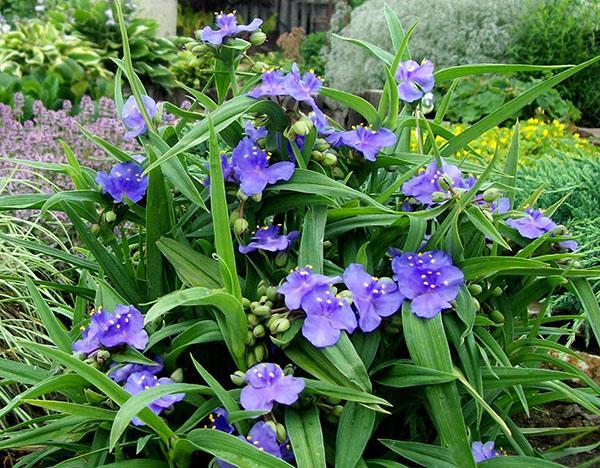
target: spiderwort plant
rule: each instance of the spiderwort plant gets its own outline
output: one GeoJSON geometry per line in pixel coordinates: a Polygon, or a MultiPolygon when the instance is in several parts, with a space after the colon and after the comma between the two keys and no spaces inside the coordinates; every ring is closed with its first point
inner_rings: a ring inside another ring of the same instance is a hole
{"type": "MultiPolygon", "coordinates": [[[[573,240],[543,212],[519,207],[522,195],[515,189],[516,157],[507,157],[506,173],[461,161],[456,155],[470,150],[470,140],[517,111],[523,103],[590,64],[564,68],[543,85],[530,89],[525,99],[515,99],[456,137],[425,121],[418,107],[400,105],[400,100],[415,102],[433,86],[433,64],[406,62],[391,70],[398,52],[355,41],[380,57],[390,73],[379,109],[359,97],[324,87],[320,78],[296,65],[289,74],[274,70],[252,76],[249,60],[251,43],[239,36],[258,26],[239,27],[235,16],[224,13],[204,34],[205,42],[186,45],[193,53],[208,54],[215,60],[214,89],[193,92],[193,111],[172,107],[176,122],[153,118],[151,136],[132,108],[147,95],[130,64],[129,48],[124,47],[123,74],[134,94],[123,119],[143,144],[117,148],[91,136],[116,166],[107,174],[73,161],[45,166],[73,179],[74,191],[0,198],[0,209],[38,209],[69,216],[74,249],[58,257],[73,276],[73,284],[27,281],[30,298],[47,333],[42,343],[24,342],[17,361],[0,360],[0,377],[10,382],[23,375],[24,392],[0,410],[0,416],[33,404],[52,413],[2,431],[0,450],[20,451],[35,444],[37,453],[24,456],[51,465],[89,462],[191,466],[331,466],[435,464],[471,468],[498,454],[492,443],[470,442],[471,435],[509,448],[506,458],[514,467],[546,464],[569,451],[533,449],[513,417],[564,400],[585,404],[585,410],[599,412],[595,384],[577,367],[555,359],[553,352],[573,354],[568,347],[581,324],[582,315],[554,314],[552,298],[566,287],[582,300],[593,336],[600,336],[595,296],[588,280],[600,277],[600,271],[578,267],[578,255],[556,244],[573,240]],[[350,107],[371,125],[348,129],[334,118],[321,94],[345,108],[350,107]],[[412,154],[410,128],[418,125],[449,141],[437,147],[424,143],[412,154]],[[63,293],[70,307],[44,302],[46,287],[63,293]],[[247,228],[265,222],[252,234],[247,228]],[[96,307],[88,320],[85,310],[96,307]]],[[[394,44],[403,44],[402,27],[390,8],[385,11],[394,44]]],[[[479,67],[436,71],[438,83],[479,67]]],[[[41,240],[30,249],[49,255],[60,255],[41,240]]],[[[115,16],[126,38],[120,1],[116,2],[115,16]]],[[[510,155],[516,155],[518,138],[516,133],[510,155]]]]}

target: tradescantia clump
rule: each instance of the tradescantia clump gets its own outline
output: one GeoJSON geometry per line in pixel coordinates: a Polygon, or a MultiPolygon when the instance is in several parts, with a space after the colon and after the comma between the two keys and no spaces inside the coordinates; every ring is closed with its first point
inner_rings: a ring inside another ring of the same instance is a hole
{"type": "MultiPolygon", "coordinates": [[[[72,176],[76,190],[34,197],[23,195],[0,198],[1,209],[42,208],[66,213],[81,244],[76,254],[59,256],[78,276],[76,285],[26,283],[52,344],[21,342],[22,347],[56,362],[45,370],[14,362],[0,362],[0,376],[11,381],[18,374],[30,388],[0,411],[3,416],[25,404],[45,408],[51,415],[12,428],[0,434],[0,450],[36,449],[26,456],[53,466],[61,462],[92,465],[138,463],[147,466],[342,467],[410,465],[472,467],[479,463],[502,466],[552,466],[574,447],[545,451],[533,449],[514,417],[555,401],[575,402],[594,414],[600,411],[598,385],[576,366],[556,358],[557,352],[577,356],[567,347],[583,316],[552,316],[550,296],[565,287],[580,297],[597,340],[600,336],[598,307],[588,281],[600,272],[577,268],[576,240],[550,218],[558,206],[536,207],[537,191],[523,207],[514,203],[519,143],[517,128],[503,168],[494,161],[486,168],[454,158],[457,151],[473,151],[468,143],[525,105],[526,98],[511,102],[457,136],[440,126],[446,105],[442,103],[435,120],[424,119],[421,98],[438,82],[493,70],[493,64],[435,71],[433,62],[411,62],[398,18],[386,9],[394,51],[385,51],[360,43],[379,58],[388,78],[378,109],[356,96],[330,89],[312,72],[265,70],[253,76],[236,72],[251,46],[264,40],[258,19],[240,27],[234,14],[218,13],[216,27],[203,30],[189,49],[213,56],[215,73],[210,90],[186,89],[193,102],[186,110],[150,100],[133,70],[127,46],[121,67],[134,95],[115,97],[125,126],[144,148],[143,154],[126,151],[90,134],[89,138],[115,158],[113,169],[96,173],[73,160],[54,169],[72,176]],[[327,115],[323,95],[357,111],[364,124],[347,130],[327,115]],[[47,287],[61,290],[73,300],[69,311],[46,303],[40,291],[47,287]],[[165,107],[179,118],[166,124],[160,117],[165,107]],[[416,135],[418,152],[411,152],[411,135],[416,135]],[[438,133],[448,142],[440,148],[435,144],[438,133]]],[[[594,60],[560,71],[537,93],[588,66],[594,60]]],[[[51,256],[56,251],[33,244],[29,246],[51,256]]]]}

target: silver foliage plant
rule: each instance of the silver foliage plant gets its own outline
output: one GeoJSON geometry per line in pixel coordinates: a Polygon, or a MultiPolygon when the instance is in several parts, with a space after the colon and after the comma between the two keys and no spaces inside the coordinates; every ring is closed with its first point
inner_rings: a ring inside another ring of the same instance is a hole
{"type": "MultiPolygon", "coordinates": [[[[518,0],[369,0],[353,11],[350,23],[341,31],[339,35],[368,41],[386,50],[391,48],[390,36],[381,32],[387,29],[385,16],[376,12],[382,12],[386,4],[397,13],[406,29],[416,22],[418,26],[411,38],[411,52],[415,60],[427,58],[441,68],[470,63],[494,63],[503,61],[506,47],[510,38],[510,25],[520,13],[523,2],[518,0]]],[[[378,65],[377,59],[364,50],[356,47],[349,43],[333,38],[326,68],[326,80],[333,87],[351,92],[382,87],[384,81],[384,73],[378,65]]]]}

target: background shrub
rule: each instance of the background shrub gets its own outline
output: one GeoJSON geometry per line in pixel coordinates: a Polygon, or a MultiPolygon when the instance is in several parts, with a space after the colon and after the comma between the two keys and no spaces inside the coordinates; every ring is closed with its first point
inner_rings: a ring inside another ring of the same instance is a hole
{"type": "MultiPolygon", "coordinates": [[[[406,30],[416,21],[419,25],[411,39],[410,49],[414,59],[429,58],[439,68],[465,63],[488,62],[499,62],[504,57],[511,32],[511,25],[520,12],[520,1],[508,0],[501,2],[489,0],[368,0],[353,11],[350,23],[341,31],[340,35],[366,40],[386,49],[391,49],[391,41],[388,35],[382,33],[386,28],[386,21],[382,12],[385,4],[392,8],[399,16],[406,30]]],[[[333,38],[327,62],[326,77],[331,86],[351,91],[381,87],[384,81],[382,72],[377,66],[377,59],[357,47],[333,38]]]]}
{"type": "MultiPolygon", "coordinates": [[[[591,59],[600,49],[600,3],[593,0],[529,0],[522,16],[515,21],[512,27],[511,38],[507,53],[512,62],[538,64],[570,64],[579,63],[591,59]]],[[[596,63],[584,73],[575,75],[556,88],[563,97],[571,100],[584,114],[580,123],[591,126],[600,126],[600,94],[597,89],[600,78],[600,64],[596,63]]]]}
{"type": "Polygon", "coordinates": [[[300,51],[305,69],[314,70],[316,74],[322,76],[325,72],[325,58],[323,54],[323,48],[325,44],[327,36],[325,32],[315,32],[306,36],[300,47],[300,51]]]}

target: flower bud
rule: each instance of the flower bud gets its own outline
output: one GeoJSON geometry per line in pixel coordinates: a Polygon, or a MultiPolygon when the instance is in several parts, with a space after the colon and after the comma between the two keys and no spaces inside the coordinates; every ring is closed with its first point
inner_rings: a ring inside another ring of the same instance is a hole
{"type": "Polygon", "coordinates": [[[478,284],[477,284],[473,283],[475,284],[470,284],[468,288],[471,294],[476,296],[482,293],[483,292],[483,288],[478,284]]]}
{"type": "Polygon", "coordinates": [[[289,329],[291,325],[291,322],[286,318],[281,318],[277,319],[269,325],[269,329],[271,333],[275,335],[278,334],[283,333],[289,329]]]}
{"type": "Polygon", "coordinates": [[[253,314],[261,318],[269,316],[271,313],[271,308],[265,305],[261,305],[256,307],[253,311],[253,314]]]}
{"type": "Polygon", "coordinates": [[[344,179],[345,177],[346,176],[341,168],[336,166],[332,170],[332,176],[337,179],[344,179]]]}
{"type": "Polygon", "coordinates": [[[249,368],[254,366],[258,362],[254,353],[255,352],[249,352],[246,358],[246,363],[249,368]]]}
{"type": "Polygon", "coordinates": [[[194,47],[190,50],[195,54],[199,55],[203,55],[209,51],[208,46],[207,46],[204,44],[199,44],[194,47]]]}
{"type": "Polygon", "coordinates": [[[252,67],[252,71],[256,73],[262,73],[266,70],[268,69],[268,65],[263,62],[255,62],[252,67]]]}
{"type": "Polygon", "coordinates": [[[248,314],[247,316],[248,326],[251,330],[252,329],[259,323],[259,320],[257,316],[253,314],[248,314]]]}
{"type": "Polygon", "coordinates": [[[247,298],[243,297],[242,300],[242,304],[245,309],[247,309],[251,307],[251,301],[247,298]]]}
{"type": "Polygon", "coordinates": [[[262,45],[266,41],[267,37],[265,33],[261,30],[259,29],[251,34],[250,37],[250,43],[255,46],[259,46],[262,45]]]}
{"type": "Polygon", "coordinates": [[[266,330],[265,328],[261,323],[254,328],[252,334],[253,332],[254,337],[259,338],[263,338],[266,334],[266,330]]]}
{"type": "Polygon", "coordinates": [[[267,283],[266,285],[264,281],[261,281],[258,286],[257,291],[258,296],[261,297],[266,295],[267,283]]]}
{"type": "Polygon", "coordinates": [[[240,218],[240,214],[239,210],[236,209],[231,212],[229,218],[230,224],[233,226],[236,220],[237,220],[240,218]]]}
{"type": "Polygon", "coordinates": [[[254,354],[257,362],[263,362],[267,356],[268,354],[266,346],[264,344],[259,344],[254,350],[254,354]]]}
{"type": "Polygon", "coordinates": [[[91,357],[93,358],[88,358],[84,360],[84,363],[96,369],[99,369],[100,365],[96,359],[97,358],[91,357]]]}
{"type": "Polygon", "coordinates": [[[277,427],[277,425],[275,421],[266,421],[265,424],[270,427],[273,431],[274,432],[276,433],[277,427]]]}
{"type": "Polygon", "coordinates": [[[427,114],[433,111],[435,102],[433,93],[429,92],[424,94],[421,100],[421,109],[423,113],[423,114],[427,114]]]}
{"type": "Polygon", "coordinates": [[[83,360],[82,361],[86,358],[87,358],[87,354],[82,352],[77,352],[73,354],[73,358],[74,357],[79,360],[83,360]]]}
{"type": "Polygon", "coordinates": [[[234,223],[233,228],[234,232],[238,235],[242,235],[248,228],[249,224],[247,220],[243,218],[238,218],[234,223]]]}
{"type": "Polygon", "coordinates": [[[259,202],[262,200],[262,192],[257,194],[252,195],[252,200],[258,203],[259,202]]]}
{"type": "Polygon", "coordinates": [[[278,267],[282,268],[283,267],[287,264],[287,253],[285,252],[278,252],[275,258],[275,263],[278,267]]]}
{"type": "Polygon", "coordinates": [[[472,297],[471,298],[472,302],[477,312],[478,311],[482,308],[481,307],[479,302],[476,298],[472,297]]]}
{"type": "Polygon", "coordinates": [[[492,320],[498,324],[502,324],[505,322],[505,318],[503,314],[498,310],[493,310],[490,314],[490,319],[492,320]]]}
{"type": "Polygon", "coordinates": [[[432,193],[432,201],[438,203],[440,203],[446,201],[448,197],[446,193],[444,192],[437,191],[432,193]]]}
{"type": "Polygon", "coordinates": [[[305,136],[309,134],[311,130],[312,125],[309,125],[306,120],[302,119],[295,122],[292,126],[292,131],[297,135],[305,136]]]}
{"type": "Polygon", "coordinates": [[[269,300],[275,302],[278,298],[278,288],[274,286],[269,286],[266,290],[266,295],[269,300]]]}
{"type": "Polygon", "coordinates": [[[250,347],[254,346],[256,342],[256,338],[254,336],[253,332],[249,330],[247,333],[245,344],[250,347]]]}
{"type": "Polygon", "coordinates": [[[311,157],[316,161],[320,162],[323,161],[324,157],[323,153],[322,152],[317,150],[313,150],[311,153],[311,157]]]}
{"type": "Polygon", "coordinates": [[[98,364],[102,365],[109,359],[111,355],[109,351],[102,349],[97,352],[95,357],[98,364]]]}
{"type": "Polygon", "coordinates": [[[438,184],[441,189],[445,190],[449,190],[453,187],[453,183],[452,179],[445,174],[438,179],[438,184]]]}
{"type": "Polygon", "coordinates": [[[93,234],[96,235],[100,234],[101,230],[101,226],[97,224],[93,224],[90,229],[93,234]]]}
{"type": "Polygon", "coordinates": [[[326,167],[332,167],[336,165],[337,163],[337,156],[330,152],[328,152],[324,154],[324,158],[322,162],[322,164],[326,167]]]}
{"type": "Polygon", "coordinates": [[[497,297],[502,295],[503,293],[503,289],[499,286],[493,289],[492,294],[492,295],[497,297]]]}
{"type": "Polygon", "coordinates": [[[333,415],[334,416],[338,418],[340,417],[344,409],[344,407],[340,405],[337,405],[332,408],[331,412],[333,415]]]}
{"type": "Polygon", "coordinates": [[[239,200],[243,202],[247,200],[248,200],[249,197],[240,189],[239,189],[236,195],[239,200]]]}
{"type": "Polygon", "coordinates": [[[493,202],[498,199],[501,195],[501,191],[495,188],[490,188],[486,190],[485,190],[483,194],[483,199],[484,201],[489,203],[493,202]]]}
{"type": "Polygon", "coordinates": [[[234,372],[234,373],[230,375],[230,378],[233,384],[237,386],[241,386],[245,385],[246,381],[246,377],[245,373],[239,370],[234,372]]]}
{"type": "Polygon", "coordinates": [[[319,138],[317,139],[316,139],[314,148],[319,151],[322,152],[328,150],[331,146],[325,139],[319,138]]]}
{"type": "Polygon", "coordinates": [[[109,211],[104,214],[104,220],[108,223],[112,223],[116,221],[117,217],[116,213],[113,212],[115,211],[109,211]]]}
{"type": "Polygon", "coordinates": [[[177,383],[181,383],[183,380],[184,375],[183,373],[183,369],[181,368],[177,368],[170,376],[170,377],[173,381],[177,383]]]}
{"type": "Polygon", "coordinates": [[[275,431],[277,436],[277,439],[279,443],[285,443],[287,439],[287,432],[285,428],[281,423],[277,423],[275,431]]]}
{"type": "Polygon", "coordinates": [[[293,376],[294,374],[294,368],[292,364],[287,364],[283,370],[285,376],[293,376]]]}

